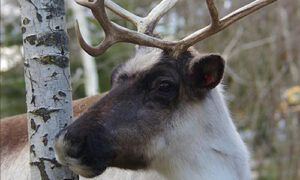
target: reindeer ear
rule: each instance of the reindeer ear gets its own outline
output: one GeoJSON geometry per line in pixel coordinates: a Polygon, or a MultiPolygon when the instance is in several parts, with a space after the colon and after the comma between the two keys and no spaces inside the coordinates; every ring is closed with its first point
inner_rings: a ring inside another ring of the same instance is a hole
{"type": "Polygon", "coordinates": [[[193,89],[204,90],[208,90],[213,88],[217,86],[220,82],[223,76],[225,64],[224,60],[220,55],[214,54],[209,54],[211,55],[199,56],[192,59],[189,65],[189,75],[191,82],[192,87],[193,89]]]}

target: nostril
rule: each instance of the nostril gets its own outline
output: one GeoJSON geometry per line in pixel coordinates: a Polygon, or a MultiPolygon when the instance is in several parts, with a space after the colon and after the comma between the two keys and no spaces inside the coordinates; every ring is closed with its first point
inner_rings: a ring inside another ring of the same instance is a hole
{"type": "Polygon", "coordinates": [[[79,158],[83,155],[85,147],[85,142],[83,141],[77,141],[76,143],[72,142],[71,143],[67,152],[67,155],[72,158],[79,158]]]}
{"type": "Polygon", "coordinates": [[[56,135],[54,143],[57,156],[62,160],[67,159],[67,157],[78,159],[82,157],[86,148],[85,149],[86,139],[85,134],[77,128],[72,127],[74,126],[70,126],[62,130],[56,135]]]}
{"type": "Polygon", "coordinates": [[[85,146],[86,142],[84,137],[78,136],[78,134],[75,134],[77,135],[67,133],[66,135],[66,139],[68,143],[67,142],[68,146],[67,151],[66,150],[67,156],[68,156],[72,158],[80,158],[83,154],[85,150],[85,146]]]}

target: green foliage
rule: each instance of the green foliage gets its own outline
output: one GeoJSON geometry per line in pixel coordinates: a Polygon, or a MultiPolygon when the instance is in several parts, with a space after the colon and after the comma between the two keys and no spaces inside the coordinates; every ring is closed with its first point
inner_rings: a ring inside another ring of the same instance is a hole
{"type": "Polygon", "coordinates": [[[20,45],[22,44],[22,36],[20,28],[16,28],[15,24],[11,23],[7,23],[3,28],[3,30],[1,27],[1,37],[2,35],[1,42],[1,46],[5,46],[20,45]]]}
{"type": "Polygon", "coordinates": [[[26,112],[26,105],[25,101],[26,99],[25,84],[23,74],[23,67],[20,65],[18,65],[6,72],[0,72],[1,79],[0,84],[0,98],[1,96],[0,103],[0,118],[26,112]]]}

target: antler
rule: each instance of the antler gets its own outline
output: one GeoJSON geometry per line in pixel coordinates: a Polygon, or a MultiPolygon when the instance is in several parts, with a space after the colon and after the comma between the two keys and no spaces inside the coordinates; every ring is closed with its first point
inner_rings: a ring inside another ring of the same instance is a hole
{"type": "MultiPolygon", "coordinates": [[[[77,3],[83,6],[90,8],[95,18],[99,22],[103,29],[105,33],[105,37],[103,41],[97,46],[93,47],[87,44],[84,40],[81,34],[77,20],[75,26],[76,35],[81,46],[87,53],[93,56],[97,56],[100,55],[108,49],[112,45],[118,42],[126,42],[136,44],[164,49],[170,51],[171,47],[175,45],[175,42],[169,42],[141,33],[147,31],[152,32],[154,28],[150,27],[151,25],[156,23],[162,16],[167,10],[160,11],[155,8],[150,12],[149,17],[144,18],[139,22],[140,18],[127,11],[115,4],[110,1],[106,1],[110,8],[116,12],[122,17],[137,25],[141,32],[136,32],[118,25],[110,21],[107,16],[104,5],[104,0],[96,0],[92,2],[85,0],[76,0],[77,3]],[[144,28],[146,30],[141,30],[144,28]]],[[[166,4],[163,2],[172,1],[178,1],[176,0],[165,0],[156,7],[162,7],[161,4],[166,4]]]]}
{"type": "Polygon", "coordinates": [[[242,18],[263,7],[278,0],[257,0],[235,11],[220,19],[219,18],[218,12],[213,0],[206,0],[206,1],[211,18],[211,24],[178,41],[169,41],[163,40],[150,36],[153,32],[157,23],[161,18],[164,15],[179,1],[177,0],[163,0],[145,17],[140,17],[124,9],[110,0],[96,0],[92,1],[86,0],[76,0],[77,3],[86,7],[90,8],[94,16],[102,27],[105,33],[105,38],[98,46],[92,47],[85,42],[79,30],[78,22],[76,22],[75,29],[78,40],[82,48],[89,54],[93,56],[97,56],[103,53],[112,45],[118,42],[126,42],[146,46],[154,47],[162,49],[169,53],[172,56],[176,57],[186,50],[191,46],[204,39],[222,30],[242,18]],[[110,21],[107,16],[105,9],[105,6],[121,17],[127,20],[137,27],[137,32],[118,25],[110,21]]]}
{"type": "Polygon", "coordinates": [[[112,1],[110,0],[105,0],[105,6],[113,12],[123,18],[127,20],[137,27],[138,32],[149,34],[153,33],[153,31],[157,23],[170,9],[174,7],[178,0],[164,0],[162,1],[153,9],[151,11],[146,17],[140,17],[124,9],[112,1]]]}

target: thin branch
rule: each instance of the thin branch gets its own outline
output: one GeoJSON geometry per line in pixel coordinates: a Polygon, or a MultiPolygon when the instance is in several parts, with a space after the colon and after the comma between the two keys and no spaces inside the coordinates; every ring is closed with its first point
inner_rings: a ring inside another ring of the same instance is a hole
{"type": "Polygon", "coordinates": [[[282,35],[284,40],[283,41],[284,47],[287,52],[286,60],[288,63],[291,73],[293,81],[296,82],[299,80],[299,72],[296,65],[293,60],[294,58],[293,59],[292,47],[291,38],[294,38],[291,35],[289,28],[289,19],[287,11],[282,7],[280,6],[278,7],[279,15],[279,19],[280,19],[282,35]]]}
{"type": "Polygon", "coordinates": [[[247,81],[241,77],[236,73],[228,66],[227,66],[226,70],[227,68],[227,73],[233,78],[234,82],[244,85],[248,85],[247,81]]]}
{"type": "Polygon", "coordinates": [[[228,54],[228,58],[231,58],[237,55],[242,51],[243,51],[259,47],[264,45],[267,44],[273,43],[275,40],[275,38],[273,37],[269,37],[267,38],[266,38],[259,40],[251,42],[241,45],[234,50],[233,51],[232,53],[228,54]]]}
{"type": "Polygon", "coordinates": [[[236,34],[232,40],[230,42],[225,48],[222,54],[223,58],[224,57],[227,61],[230,54],[232,51],[232,50],[236,45],[242,35],[244,31],[245,30],[241,27],[239,27],[236,34]]]}

